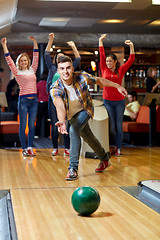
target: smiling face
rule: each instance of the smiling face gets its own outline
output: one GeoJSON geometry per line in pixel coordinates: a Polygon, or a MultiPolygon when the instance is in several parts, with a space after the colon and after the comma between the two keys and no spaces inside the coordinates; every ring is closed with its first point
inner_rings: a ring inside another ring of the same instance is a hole
{"type": "Polygon", "coordinates": [[[31,61],[27,53],[22,53],[17,57],[16,64],[19,70],[25,70],[29,69],[31,62],[31,61]]]}
{"type": "Polygon", "coordinates": [[[116,61],[110,56],[109,55],[106,59],[106,63],[108,68],[113,71],[117,68],[116,67],[117,59],[116,61]]]}
{"type": "Polygon", "coordinates": [[[58,73],[59,73],[62,80],[62,82],[63,80],[65,84],[70,85],[72,84],[73,80],[73,74],[74,70],[73,65],[71,62],[61,62],[59,63],[58,64],[58,73]]]}
{"type": "Polygon", "coordinates": [[[22,70],[27,70],[28,68],[28,60],[26,56],[22,56],[19,61],[19,65],[22,70]]]}

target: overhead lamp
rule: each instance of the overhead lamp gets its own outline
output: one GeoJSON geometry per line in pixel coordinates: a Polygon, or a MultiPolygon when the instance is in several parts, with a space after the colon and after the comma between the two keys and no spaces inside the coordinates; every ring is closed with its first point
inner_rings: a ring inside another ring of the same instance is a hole
{"type": "Polygon", "coordinates": [[[127,20],[125,19],[107,19],[103,20],[100,20],[99,23],[123,23],[127,20]]]}
{"type": "Polygon", "coordinates": [[[157,20],[156,20],[150,23],[149,25],[151,25],[160,26],[160,19],[159,19],[157,20]]]}
{"type": "Polygon", "coordinates": [[[155,5],[160,5],[160,0],[152,0],[152,4],[155,5]]]}
{"type": "Polygon", "coordinates": [[[67,0],[37,0],[40,1],[54,1],[52,2],[56,1],[55,2],[61,1],[66,2],[67,1],[67,2],[71,1],[78,2],[111,2],[124,3],[128,3],[133,1],[131,0],[80,0],[82,1],[78,0],[68,0],[70,1],[67,0]]]}

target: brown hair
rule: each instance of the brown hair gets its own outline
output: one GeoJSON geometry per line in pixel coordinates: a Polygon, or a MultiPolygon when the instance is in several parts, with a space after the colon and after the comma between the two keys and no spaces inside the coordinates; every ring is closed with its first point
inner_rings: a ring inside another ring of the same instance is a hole
{"type": "Polygon", "coordinates": [[[152,77],[152,72],[153,70],[157,70],[158,69],[154,66],[152,66],[148,68],[147,73],[147,77],[152,77]]]}
{"type": "Polygon", "coordinates": [[[17,57],[16,64],[17,68],[20,70],[22,70],[20,66],[20,59],[25,56],[27,58],[28,62],[27,70],[28,68],[29,70],[31,63],[31,61],[27,53],[22,53],[17,57]]]}
{"type": "Polygon", "coordinates": [[[72,64],[72,59],[69,57],[65,55],[63,56],[58,57],[58,63],[71,62],[72,64]]]}

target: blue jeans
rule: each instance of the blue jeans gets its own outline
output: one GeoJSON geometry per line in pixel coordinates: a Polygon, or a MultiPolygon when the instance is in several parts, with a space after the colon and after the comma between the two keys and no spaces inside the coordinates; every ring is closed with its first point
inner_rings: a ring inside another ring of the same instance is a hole
{"type": "Polygon", "coordinates": [[[84,139],[97,155],[98,157],[101,161],[105,160],[107,161],[109,160],[108,155],[105,151],[101,144],[98,140],[94,135],[91,130],[89,126],[88,121],[90,118],[86,111],[81,111],[74,115],[70,121],[69,119],[70,125],[70,133],[69,131],[70,137],[70,164],[69,169],[72,168],[73,168],[76,170],[78,170],[79,160],[81,145],[81,141],[80,136],[84,139]]]}
{"type": "Polygon", "coordinates": [[[32,147],[33,146],[34,132],[34,124],[36,119],[38,106],[38,101],[37,97],[29,99],[30,98],[20,98],[19,96],[18,105],[18,110],[20,122],[19,132],[19,136],[22,148],[23,149],[27,148],[26,147],[26,140],[25,131],[27,120],[27,113],[28,115],[28,126],[29,130],[28,135],[28,147],[32,147]]]}
{"type": "Polygon", "coordinates": [[[104,99],[104,105],[107,110],[107,111],[109,115],[110,121],[110,125],[111,131],[113,135],[115,143],[115,145],[119,150],[122,146],[123,136],[123,116],[125,108],[125,102],[124,100],[116,101],[112,101],[104,99]]]}
{"type": "MultiPolygon", "coordinates": [[[[51,132],[51,136],[53,147],[57,149],[58,147],[58,138],[59,134],[58,132],[58,128],[55,124],[58,120],[57,115],[56,108],[52,101],[52,99],[49,95],[48,106],[48,108],[49,116],[51,120],[51,127],[52,125],[51,132]]],[[[67,149],[71,148],[70,147],[70,142],[69,135],[64,134],[63,136],[64,142],[64,147],[67,149]]],[[[69,123],[67,126],[67,132],[69,132],[69,123]]]]}

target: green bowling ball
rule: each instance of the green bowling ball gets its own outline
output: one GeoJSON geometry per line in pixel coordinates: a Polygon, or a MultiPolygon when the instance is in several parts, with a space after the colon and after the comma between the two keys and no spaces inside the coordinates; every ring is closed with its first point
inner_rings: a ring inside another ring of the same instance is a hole
{"type": "Polygon", "coordinates": [[[82,216],[88,216],[95,212],[98,208],[100,203],[100,196],[97,190],[92,187],[88,186],[84,186],[82,187],[78,187],[73,193],[71,199],[72,205],[75,210],[76,211],[82,216]]]}

